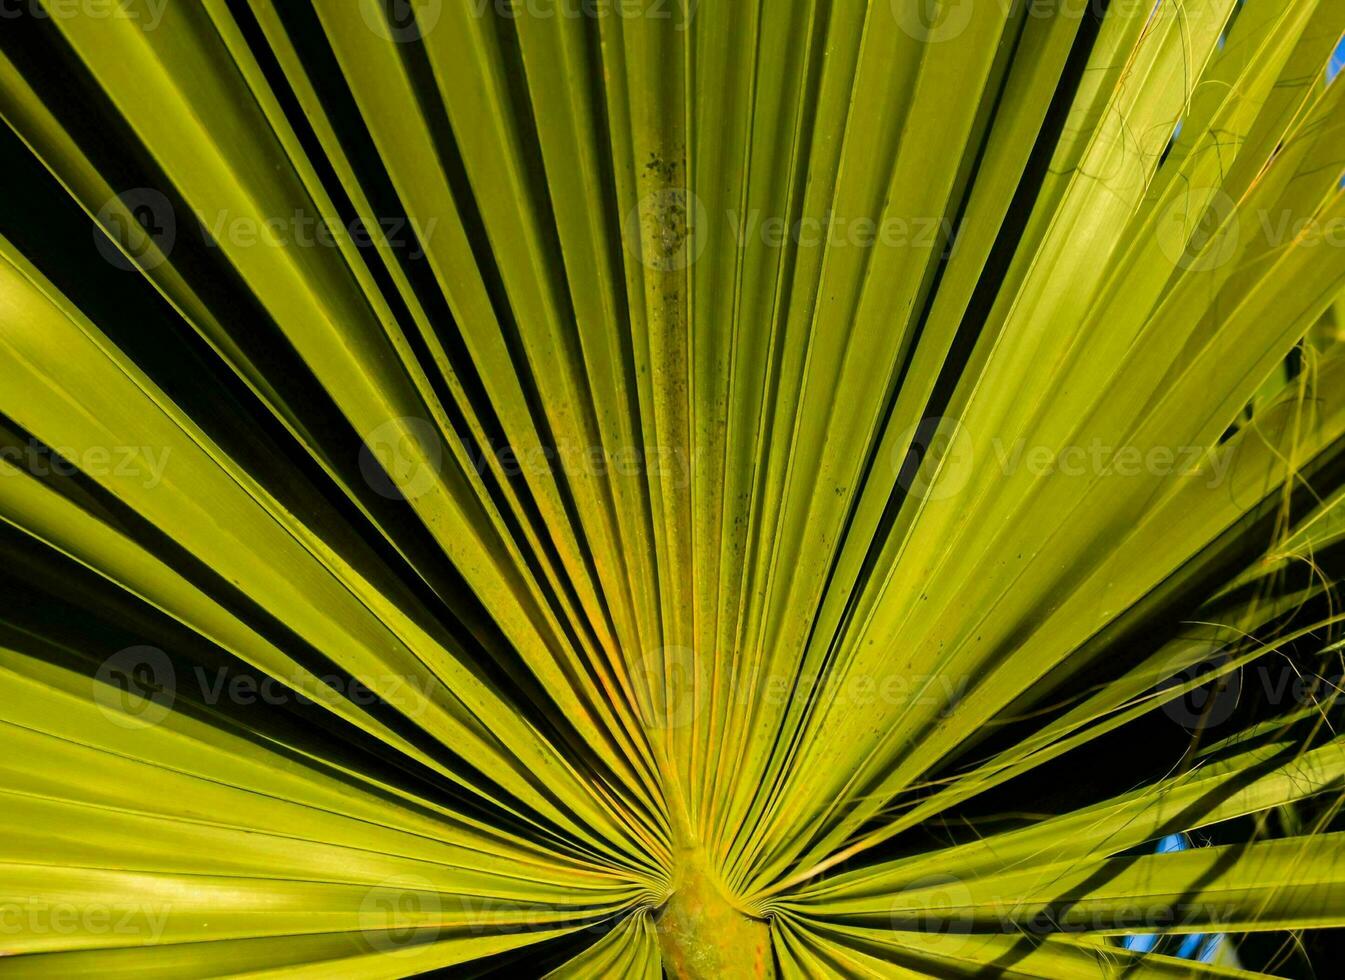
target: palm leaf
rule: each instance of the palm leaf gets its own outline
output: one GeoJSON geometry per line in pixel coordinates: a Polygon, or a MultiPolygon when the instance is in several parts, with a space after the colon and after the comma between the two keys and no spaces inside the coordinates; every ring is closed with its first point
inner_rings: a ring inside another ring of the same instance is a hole
{"type": "Polygon", "coordinates": [[[1345,351],[1338,346],[1345,88],[1326,79],[1345,9],[1326,0],[926,3],[920,0],[594,4],[227,0],[93,6],[42,0],[7,18],[0,36],[0,147],[14,189],[0,215],[0,509],[4,770],[0,874],[0,971],[22,976],[478,976],[1231,977],[1263,974],[1122,947],[1132,933],[1275,933],[1345,925],[1345,747],[1336,733],[1345,514],[1345,351]],[[1155,855],[1155,840],[1195,830],[1214,845],[1155,855]]]}

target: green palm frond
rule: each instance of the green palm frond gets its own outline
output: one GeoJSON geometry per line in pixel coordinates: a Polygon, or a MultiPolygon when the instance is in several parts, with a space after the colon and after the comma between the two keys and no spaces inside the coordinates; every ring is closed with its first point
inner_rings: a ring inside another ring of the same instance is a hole
{"type": "Polygon", "coordinates": [[[1203,963],[1122,945],[1131,934],[1280,934],[1345,925],[1345,741],[1338,735],[1345,563],[1345,109],[1325,70],[1345,31],[1345,6],[1334,0],[790,0],[29,0],[0,7],[0,149],[9,187],[0,215],[0,579],[7,610],[0,622],[0,975],[70,977],[523,975],[561,977],[1252,977],[1282,961],[1203,963]],[[1155,841],[1177,833],[1206,846],[1155,854],[1155,841]]]}

